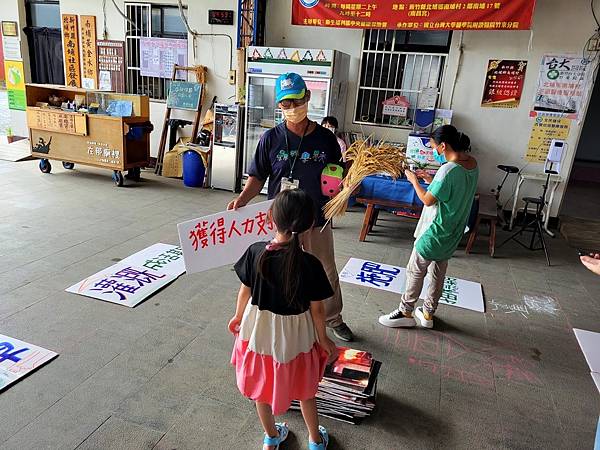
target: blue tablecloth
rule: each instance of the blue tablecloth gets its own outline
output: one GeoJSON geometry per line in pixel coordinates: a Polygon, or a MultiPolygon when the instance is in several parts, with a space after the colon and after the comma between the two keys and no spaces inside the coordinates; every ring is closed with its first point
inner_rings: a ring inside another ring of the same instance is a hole
{"type": "MultiPolygon", "coordinates": [[[[410,204],[423,205],[410,182],[405,178],[401,178],[394,181],[391,177],[383,175],[373,175],[365,178],[362,183],[358,197],[373,198],[396,201],[410,204]]],[[[426,183],[420,183],[427,189],[426,183]]]]}

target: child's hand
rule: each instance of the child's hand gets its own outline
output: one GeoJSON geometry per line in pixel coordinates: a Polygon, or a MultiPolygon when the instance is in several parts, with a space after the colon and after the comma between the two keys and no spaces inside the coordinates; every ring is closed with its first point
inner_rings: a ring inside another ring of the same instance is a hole
{"type": "Polygon", "coordinates": [[[598,254],[592,254],[589,256],[581,256],[580,259],[583,264],[591,271],[599,275],[600,275],[600,255],[598,254]]]}
{"type": "Polygon", "coordinates": [[[417,170],[416,174],[417,174],[418,177],[424,180],[427,184],[431,184],[433,178],[429,173],[424,170],[417,170]]]}
{"type": "Polygon", "coordinates": [[[239,333],[241,320],[235,316],[234,317],[230,319],[228,326],[229,331],[233,334],[235,335],[235,334],[239,333]]]}
{"type": "Polygon", "coordinates": [[[324,338],[320,343],[321,347],[324,349],[328,356],[328,360],[327,363],[330,364],[334,362],[337,358],[338,356],[338,352],[336,344],[330,339],[328,338],[324,338]]]}

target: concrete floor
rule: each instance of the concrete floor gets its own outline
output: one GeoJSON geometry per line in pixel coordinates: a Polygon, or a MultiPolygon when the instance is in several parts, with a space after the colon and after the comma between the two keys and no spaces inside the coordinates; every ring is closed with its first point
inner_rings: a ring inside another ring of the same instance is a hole
{"type": "MultiPolygon", "coordinates": [[[[221,210],[232,194],[183,188],[180,182],[142,173],[146,181],[124,188],[113,187],[109,172],[80,167],[70,173],[55,163],[52,175],[40,174],[36,162],[0,163],[0,333],[59,352],[58,358],[0,394],[0,449],[259,449],[262,435],[252,405],[238,393],[229,361],[232,339],[225,327],[233,310],[238,283],[230,267],[182,278],[133,309],[65,293],[64,288],[155,242],[177,243],[176,222],[221,210]]],[[[331,449],[592,449],[600,399],[571,327],[600,331],[600,280],[580,266],[576,253],[558,238],[550,242],[553,267],[547,268],[541,252],[531,253],[511,243],[498,250],[495,260],[484,254],[486,245],[482,240],[469,257],[459,250],[450,264],[449,274],[484,284],[487,314],[441,306],[434,331],[385,329],[376,323],[377,316],[396,307],[397,295],[344,284],[345,317],[358,337],[355,347],[371,351],[382,362],[377,413],[359,427],[323,419],[333,438],[331,449]],[[523,310],[525,296],[550,296],[558,309],[523,310]]],[[[357,241],[363,210],[356,209],[336,223],[337,258],[340,267],[352,256],[405,266],[412,243],[413,223],[386,214],[364,244],[357,241]]],[[[291,412],[286,415],[294,433],[284,449],[306,448],[306,435],[299,414],[291,412]]]]}

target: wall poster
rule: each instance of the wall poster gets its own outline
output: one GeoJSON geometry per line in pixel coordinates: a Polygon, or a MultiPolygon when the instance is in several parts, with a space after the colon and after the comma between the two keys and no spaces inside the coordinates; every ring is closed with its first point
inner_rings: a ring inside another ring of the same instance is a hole
{"type": "Polygon", "coordinates": [[[591,61],[578,55],[558,55],[544,55],[541,62],[533,111],[564,113],[571,119],[577,119],[582,108],[585,104],[591,83],[592,66],[591,61]]]}
{"type": "Polygon", "coordinates": [[[552,139],[557,139],[564,140],[568,138],[570,129],[571,119],[565,117],[560,113],[538,113],[534,120],[526,154],[524,159],[529,162],[541,163],[545,163],[549,148],[552,139]]]}
{"type": "Polygon", "coordinates": [[[142,76],[147,76],[165,78],[172,78],[173,70],[174,65],[187,66],[187,61],[188,43],[187,39],[174,39],[162,38],[142,37],[140,40],[140,72],[142,76]]]}
{"type": "Polygon", "coordinates": [[[70,87],[81,87],[80,62],[78,31],[78,20],[77,15],[67,14],[62,14],[63,45],[65,70],[65,84],[70,87]]]}
{"type": "Polygon", "coordinates": [[[488,64],[481,105],[483,107],[508,108],[516,108],[519,106],[523,89],[527,65],[527,61],[519,60],[489,60],[488,64]]]}
{"type": "Polygon", "coordinates": [[[113,91],[119,93],[125,93],[125,87],[124,42],[112,40],[97,40],[99,82],[98,90],[109,91],[113,91]]]}

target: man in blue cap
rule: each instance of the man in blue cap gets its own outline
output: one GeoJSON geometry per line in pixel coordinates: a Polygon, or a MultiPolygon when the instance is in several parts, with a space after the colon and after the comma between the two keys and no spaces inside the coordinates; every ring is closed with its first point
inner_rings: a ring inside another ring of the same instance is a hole
{"type": "Polygon", "coordinates": [[[236,209],[244,206],[260,192],[268,178],[268,198],[272,199],[283,189],[303,189],[311,196],[317,208],[315,227],[301,236],[304,250],[318,257],[324,267],[334,291],[334,296],[324,302],[327,325],[338,339],[350,342],[353,338],[351,330],[344,322],[341,315],[343,305],[337,269],[335,263],[333,235],[330,223],[322,230],[325,223],[322,208],[329,199],[321,193],[321,173],[328,163],[339,164],[342,157],[340,148],[333,133],[308,118],[308,105],[311,95],[302,77],[295,73],[284,73],[275,82],[276,103],[283,113],[285,121],[264,133],[259,142],[249,173],[249,178],[242,193],[228,205],[228,209],[236,209]]]}

